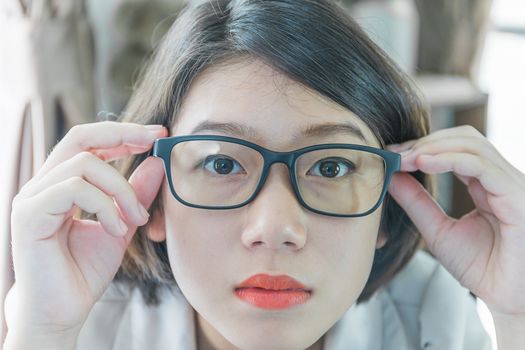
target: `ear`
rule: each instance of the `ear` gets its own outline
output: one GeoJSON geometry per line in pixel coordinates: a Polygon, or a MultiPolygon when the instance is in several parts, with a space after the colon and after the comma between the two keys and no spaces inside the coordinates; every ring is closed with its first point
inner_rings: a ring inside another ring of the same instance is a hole
{"type": "Polygon", "coordinates": [[[384,247],[384,246],[388,240],[386,235],[383,231],[379,231],[379,232],[376,243],[376,249],[380,249],[384,247]]]}
{"type": "Polygon", "coordinates": [[[158,242],[163,242],[166,238],[165,222],[164,221],[162,215],[161,216],[158,209],[151,217],[147,225],[147,230],[146,228],[148,238],[153,241],[158,242]]]}

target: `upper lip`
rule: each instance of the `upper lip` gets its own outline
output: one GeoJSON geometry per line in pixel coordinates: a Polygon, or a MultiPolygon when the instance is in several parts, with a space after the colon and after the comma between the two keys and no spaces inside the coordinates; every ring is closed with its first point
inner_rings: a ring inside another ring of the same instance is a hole
{"type": "Polygon", "coordinates": [[[261,288],[271,290],[302,290],[311,291],[301,283],[293,278],[287,275],[270,275],[261,273],[252,276],[240,283],[236,288],[261,288]]]}

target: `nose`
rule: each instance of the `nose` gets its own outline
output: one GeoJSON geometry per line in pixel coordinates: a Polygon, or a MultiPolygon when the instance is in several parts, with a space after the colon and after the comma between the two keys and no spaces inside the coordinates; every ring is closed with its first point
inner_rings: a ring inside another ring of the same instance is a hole
{"type": "Polygon", "coordinates": [[[279,163],[272,165],[265,183],[255,199],[246,206],[247,214],[247,220],[242,236],[243,244],[250,249],[260,249],[265,248],[273,250],[295,251],[303,248],[306,243],[307,234],[306,215],[305,210],[298,201],[291,185],[287,166],[279,163]]]}

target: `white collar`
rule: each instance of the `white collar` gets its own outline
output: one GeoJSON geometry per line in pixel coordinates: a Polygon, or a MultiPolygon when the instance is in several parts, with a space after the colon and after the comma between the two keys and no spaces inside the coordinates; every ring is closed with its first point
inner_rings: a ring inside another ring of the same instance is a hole
{"type": "MultiPolygon", "coordinates": [[[[375,350],[400,349],[407,350],[425,347],[429,344],[436,349],[460,350],[467,349],[490,349],[490,341],[478,318],[474,301],[463,287],[427,253],[418,252],[408,265],[394,277],[392,281],[377,291],[367,302],[352,306],[326,334],[324,350],[375,350]]],[[[139,290],[122,289],[112,284],[101,299],[94,307],[79,336],[78,349],[85,350],[96,348],[114,350],[140,350],[145,349],[158,350],[173,349],[196,350],[194,311],[177,287],[160,289],[161,304],[157,306],[146,306],[139,290]]]]}
{"type": "MultiPolygon", "coordinates": [[[[134,299],[143,297],[136,291],[132,294],[129,307],[126,311],[128,317],[123,318],[113,349],[175,349],[196,350],[194,310],[177,288],[163,290],[162,303],[157,307],[145,306],[141,299],[134,299]]],[[[325,335],[324,350],[340,350],[355,349],[380,350],[384,348],[384,343],[383,335],[387,335],[388,343],[388,348],[399,349],[408,349],[405,334],[394,304],[385,291],[379,290],[368,302],[352,306],[343,316],[325,335]],[[390,320],[386,325],[384,319],[390,320]]]]}

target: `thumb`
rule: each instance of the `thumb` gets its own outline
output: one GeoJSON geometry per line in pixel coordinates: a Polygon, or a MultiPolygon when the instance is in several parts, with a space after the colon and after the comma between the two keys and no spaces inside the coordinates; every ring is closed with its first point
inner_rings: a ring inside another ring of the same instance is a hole
{"type": "Polygon", "coordinates": [[[401,172],[394,175],[388,190],[390,194],[394,199],[405,211],[426,241],[430,248],[434,247],[436,236],[446,228],[451,226],[454,220],[447,215],[439,205],[419,182],[412,176],[407,173],[401,172]]]}
{"type": "MultiPolygon", "coordinates": [[[[161,159],[154,157],[148,157],[138,166],[130,177],[129,182],[136,193],[140,203],[148,210],[157,195],[162,183],[164,176],[164,167],[163,162],[161,159]]],[[[130,227],[124,238],[128,244],[131,240],[136,232],[136,227],[130,227]]]]}
{"type": "Polygon", "coordinates": [[[161,159],[154,157],[147,157],[136,169],[130,177],[129,181],[136,193],[141,204],[147,209],[149,208],[156,197],[163,181],[164,177],[164,165],[161,159]]]}

